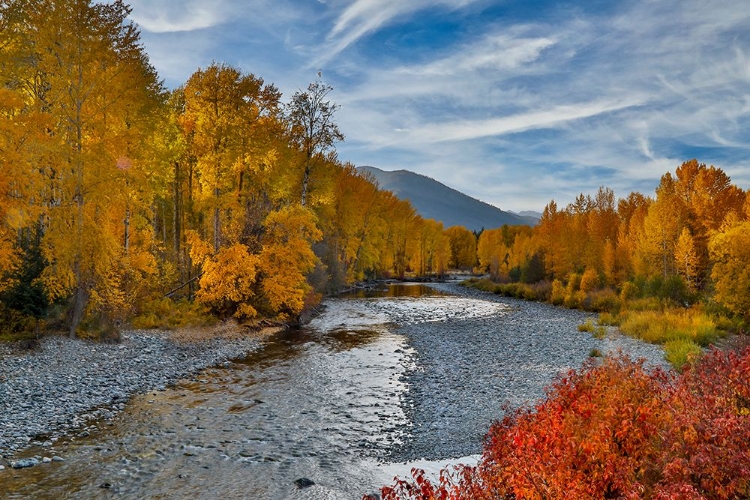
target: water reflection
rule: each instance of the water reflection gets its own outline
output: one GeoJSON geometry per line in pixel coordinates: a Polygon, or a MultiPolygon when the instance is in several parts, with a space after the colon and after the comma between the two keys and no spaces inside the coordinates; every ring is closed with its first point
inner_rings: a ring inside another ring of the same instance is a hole
{"type": "MultiPolygon", "coordinates": [[[[329,333],[304,329],[284,331],[268,341],[264,349],[238,361],[209,370],[166,391],[135,397],[113,426],[54,450],[67,460],[18,471],[7,470],[0,473],[4,498],[155,498],[192,497],[281,499],[286,498],[355,499],[377,489],[384,479],[372,477],[369,467],[402,437],[407,420],[399,402],[405,388],[401,378],[407,363],[405,339],[383,328],[355,331],[340,329],[329,333]],[[307,477],[316,485],[299,490],[294,480],[307,477]]],[[[28,455],[49,455],[50,450],[29,450],[28,455]]]]}
{"type": "Polygon", "coordinates": [[[376,298],[399,297],[443,296],[448,294],[421,283],[392,283],[380,285],[372,288],[363,288],[343,293],[339,295],[342,298],[376,298]]]}

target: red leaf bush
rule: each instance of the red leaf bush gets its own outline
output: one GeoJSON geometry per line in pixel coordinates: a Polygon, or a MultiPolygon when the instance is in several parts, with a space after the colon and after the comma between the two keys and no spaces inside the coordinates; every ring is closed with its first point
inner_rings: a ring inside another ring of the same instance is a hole
{"type": "Polygon", "coordinates": [[[492,426],[486,438],[482,459],[476,467],[460,467],[442,471],[435,484],[420,470],[412,470],[413,479],[397,479],[393,485],[382,489],[383,500],[419,499],[430,500],[468,499],[585,499],[589,498],[714,499],[750,499],[750,346],[736,351],[709,350],[694,366],[689,366],[679,375],[646,370],[641,362],[635,362],[624,356],[605,358],[598,366],[592,363],[556,381],[548,390],[546,399],[535,407],[510,411],[492,426]]]}

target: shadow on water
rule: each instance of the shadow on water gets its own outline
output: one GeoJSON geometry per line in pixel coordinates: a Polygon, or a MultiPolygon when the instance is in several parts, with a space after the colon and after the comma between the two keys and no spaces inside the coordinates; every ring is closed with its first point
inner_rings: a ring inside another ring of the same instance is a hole
{"type": "Polygon", "coordinates": [[[391,284],[384,284],[380,287],[376,288],[364,288],[340,294],[339,297],[352,299],[373,298],[410,297],[439,296],[444,296],[448,294],[421,283],[395,283],[391,284]]]}

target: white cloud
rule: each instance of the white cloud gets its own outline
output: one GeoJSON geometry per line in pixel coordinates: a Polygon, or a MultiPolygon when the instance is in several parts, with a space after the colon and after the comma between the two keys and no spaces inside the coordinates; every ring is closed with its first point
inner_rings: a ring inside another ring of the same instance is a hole
{"type": "Polygon", "coordinates": [[[173,0],[154,2],[148,2],[144,0],[131,0],[133,11],[130,17],[144,30],[154,33],[165,33],[200,30],[216,26],[226,21],[229,17],[229,11],[224,1],[218,0],[207,2],[200,0],[191,0],[185,1],[173,0]]]}
{"type": "Polygon", "coordinates": [[[557,126],[562,123],[607,113],[642,104],[640,100],[631,99],[621,101],[584,103],[576,105],[561,105],[545,110],[537,110],[515,115],[483,120],[476,120],[437,124],[424,127],[412,134],[410,139],[431,143],[447,141],[461,141],[524,131],[532,129],[545,128],[557,126]]]}
{"type": "Polygon", "coordinates": [[[320,65],[326,63],[363,37],[398,19],[430,7],[442,7],[452,10],[459,9],[478,0],[355,0],[345,8],[338,17],[327,37],[327,43],[322,52],[315,61],[313,65],[320,65]]]}

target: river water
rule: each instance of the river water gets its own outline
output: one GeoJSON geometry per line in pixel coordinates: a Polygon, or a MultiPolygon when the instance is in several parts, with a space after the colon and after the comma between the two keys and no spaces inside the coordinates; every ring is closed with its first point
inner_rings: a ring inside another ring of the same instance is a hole
{"type": "MultiPolygon", "coordinates": [[[[280,333],[268,339],[263,348],[245,358],[206,370],[170,388],[134,397],[114,421],[89,437],[73,439],[56,450],[65,460],[20,470],[0,471],[0,498],[90,498],[357,499],[390,483],[395,475],[407,475],[413,465],[437,471],[443,461],[402,463],[396,450],[408,449],[420,410],[410,396],[410,374],[420,374],[420,355],[397,325],[461,322],[467,320],[497,322],[510,311],[506,304],[467,297],[449,297],[422,286],[398,286],[378,298],[353,296],[329,301],[326,311],[305,328],[280,333]]],[[[481,442],[481,435],[472,435],[468,452],[476,452],[481,442]]],[[[23,455],[48,456],[48,449],[32,449],[23,455]]],[[[432,460],[452,458],[448,455],[428,457],[432,460]]]]}

